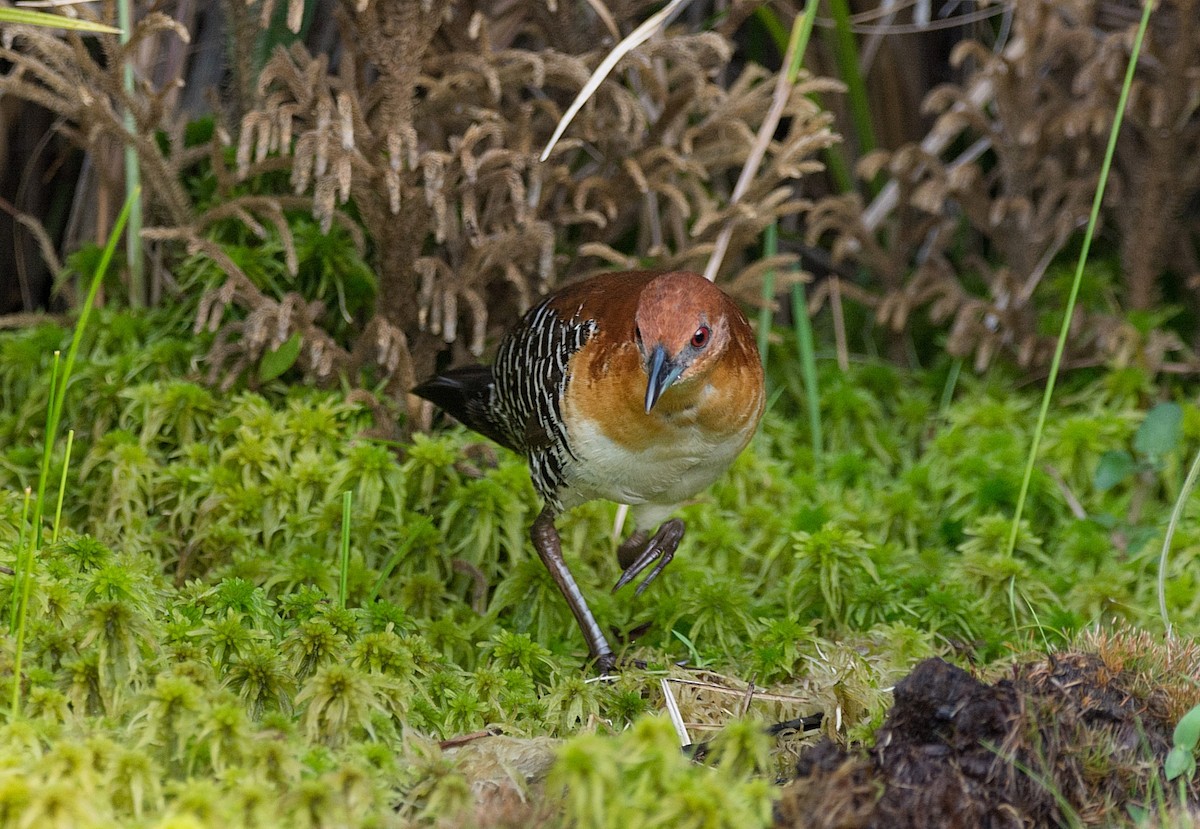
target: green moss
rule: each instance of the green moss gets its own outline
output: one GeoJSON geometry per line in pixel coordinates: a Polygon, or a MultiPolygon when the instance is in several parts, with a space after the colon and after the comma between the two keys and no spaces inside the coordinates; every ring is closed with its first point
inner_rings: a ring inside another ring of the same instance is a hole
{"type": "MultiPolygon", "coordinates": [[[[1197,438],[1195,407],[1185,407],[1181,445],[1133,478],[1105,490],[1092,485],[1101,454],[1129,448],[1146,398],[1143,377],[1105,376],[1072,392],[1046,436],[1046,473],[1036,476],[1015,556],[1002,555],[1034,398],[967,379],[943,417],[936,416],[937,387],[889,368],[857,367],[826,386],[827,465],[816,472],[804,428],[774,413],[730,473],[683,510],[689,532],[674,562],[642,597],[608,592],[616,579],[610,504],[589,504],[562,521],[564,550],[601,623],[653,670],[628,669],[614,684],[590,682],[574,621],[526,537],[537,503],[521,460],[499,450],[495,464],[468,448],[479,440],[460,430],[419,437],[401,449],[365,439],[371,411],[333,392],[217,393],[181,380],[193,347],[154,343],[150,327],[134,318],[109,318],[68,396],[67,418],[81,420],[61,539],[38,552],[23,673],[24,717],[0,734],[0,826],[78,821],[78,825],[412,825],[470,813],[471,781],[433,742],[495,726],[512,735],[566,738],[545,801],[550,812],[581,827],[670,823],[692,814],[716,826],[768,823],[772,779],[790,755],[762,737],[761,723],[823,711],[839,736],[870,740],[891,700],[886,690],[918,660],[933,653],[985,662],[1118,620],[1155,629],[1157,554],[1181,467],[1197,438]],[[687,722],[725,724],[748,698],[750,713],[717,737],[708,766],[688,762],[673,731],[660,719],[662,670],[681,660],[706,672],[668,675],[687,722]],[[336,607],[341,494],[353,492],[348,608],[336,607]],[[94,811],[81,816],[64,796],[85,792],[94,811]],[[1063,502],[1064,485],[1088,517],[1078,518],[1063,502]]],[[[31,484],[46,395],[42,348],[54,331],[38,329],[0,338],[0,563],[15,560],[24,487],[31,484]]],[[[1166,606],[1181,637],[1200,634],[1195,568],[1200,537],[1184,523],[1168,560],[1166,606]]],[[[12,682],[12,642],[0,646],[0,678],[12,682]]],[[[0,576],[0,623],[7,621],[12,586],[0,576]]]]}
{"type": "Polygon", "coordinates": [[[695,825],[715,828],[769,826],[774,793],[770,783],[750,773],[761,770],[768,746],[760,728],[735,726],[727,730],[714,751],[719,761],[713,766],[694,765],[680,750],[677,735],[668,721],[660,717],[642,717],[630,729],[611,739],[592,734],[575,738],[563,746],[546,787],[549,792],[563,795],[568,825],[598,828],[663,825],[695,825]]]}

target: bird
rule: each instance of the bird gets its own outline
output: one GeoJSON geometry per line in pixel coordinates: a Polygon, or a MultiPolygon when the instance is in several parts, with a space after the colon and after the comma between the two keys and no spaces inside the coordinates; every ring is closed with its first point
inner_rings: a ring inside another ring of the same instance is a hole
{"type": "Polygon", "coordinates": [[[536,304],[501,338],[493,364],[456,367],[422,382],[412,390],[475,431],[526,458],[533,483],[544,504],[529,530],[533,545],[568,604],[588,646],[590,660],[602,674],[615,670],[618,661],[565,561],[556,525],[557,516],[589,500],[602,499],[629,505],[635,529],[616,551],[623,573],[612,591],[620,590],[654,565],[635,591],[639,596],[672,560],[686,531],[683,519],[670,517],[677,508],[713,483],[728,468],[753,437],[765,405],[764,374],[753,331],[737,303],[719,287],[698,274],[684,271],[628,271],[601,274],[572,283],[536,304]]]}

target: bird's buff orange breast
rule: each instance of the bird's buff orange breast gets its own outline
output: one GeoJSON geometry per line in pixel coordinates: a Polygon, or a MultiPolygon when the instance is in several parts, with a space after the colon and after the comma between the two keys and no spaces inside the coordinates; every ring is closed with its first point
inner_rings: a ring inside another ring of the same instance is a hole
{"type": "Polygon", "coordinates": [[[641,451],[677,442],[681,431],[699,431],[707,442],[720,444],[732,441],[741,449],[753,433],[763,406],[762,378],[756,362],[748,370],[723,361],[706,377],[677,384],[666,391],[650,413],[643,411],[647,379],[637,347],[631,343],[602,351],[580,351],[570,365],[572,377],[564,402],[568,420],[578,417],[595,423],[608,439],[630,451],[641,451]]]}
{"type": "Polygon", "coordinates": [[[648,415],[644,410],[646,376],[634,345],[625,354],[609,354],[609,361],[591,365],[582,353],[563,403],[573,459],[563,470],[572,485],[566,501],[576,503],[596,497],[628,504],[680,504],[709,486],[732,462],[752,438],[763,403],[760,377],[722,378],[715,371],[701,381],[668,389],[648,415]]]}

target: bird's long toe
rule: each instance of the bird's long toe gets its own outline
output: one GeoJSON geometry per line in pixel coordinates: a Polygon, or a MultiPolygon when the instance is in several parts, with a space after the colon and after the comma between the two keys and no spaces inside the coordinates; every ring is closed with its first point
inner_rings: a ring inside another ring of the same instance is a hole
{"type": "MultiPolygon", "coordinates": [[[[634,595],[640,595],[658,576],[672,560],[685,531],[685,523],[680,519],[672,519],[663,523],[654,536],[644,543],[640,553],[628,564],[612,591],[616,592],[631,582],[654,563],[655,566],[637,588],[634,595]]],[[[622,556],[621,563],[626,562],[622,556]]],[[[623,551],[626,545],[622,545],[623,551]]]]}
{"type": "Polygon", "coordinates": [[[650,538],[648,533],[643,530],[636,530],[632,535],[618,546],[617,555],[619,566],[624,570],[632,566],[641,556],[650,538]]]}

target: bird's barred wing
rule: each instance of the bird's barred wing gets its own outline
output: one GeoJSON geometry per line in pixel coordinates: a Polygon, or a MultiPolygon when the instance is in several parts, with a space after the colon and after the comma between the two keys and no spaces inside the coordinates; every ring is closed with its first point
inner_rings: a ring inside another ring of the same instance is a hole
{"type": "Polygon", "coordinates": [[[563,469],[572,455],[562,414],[562,401],[570,375],[571,358],[581,349],[597,328],[595,321],[581,318],[564,319],[546,301],[533,308],[502,342],[493,366],[495,407],[510,431],[513,444],[523,448],[529,460],[533,482],[543,498],[558,510],[563,508],[557,494],[564,484],[563,469]]]}

